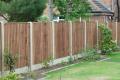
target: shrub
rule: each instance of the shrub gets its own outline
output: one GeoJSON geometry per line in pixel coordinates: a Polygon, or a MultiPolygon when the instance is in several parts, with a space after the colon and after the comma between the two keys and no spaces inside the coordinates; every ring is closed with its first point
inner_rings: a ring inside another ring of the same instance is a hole
{"type": "Polygon", "coordinates": [[[74,60],[72,56],[71,56],[69,57],[68,58],[68,63],[71,64],[72,64],[74,60]]]}
{"type": "Polygon", "coordinates": [[[48,21],[50,19],[48,17],[43,15],[43,16],[38,17],[38,21],[48,21]]]}
{"type": "Polygon", "coordinates": [[[89,49],[85,51],[84,51],[82,56],[83,56],[84,61],[85,60],[87,60],[91,61],[92,60],[93,61],[99,59],[100,59],[100,53],[99,55],[95,49],[89,49]]]}
{"type": "Polygon", "coordinates": [[[8,75],[0,78],[0,80],[20,80],[18,75],[15,73],[9,73],[8,75]]]}
{"type": "Polygon", "coordinates": [[[49,68],[50,64],[51,61],[52,63],[53,59],[50,55],[48,58],[43,61],[43,63],[42,63],[44,68],[49,68]]]}
{"type": "Polygon", "coordinates": [[[106,25],[105,24],[101,24],[100,26],[99,24],[100,33],[101,31],[101,36],[100,49],[103,55],[104,54],[108,54],[115,50],[117,47],[116,42],[112,40],[112,33],[110,29],[106,27],[106,25]]]}
{"type": "Polygon", "coordinates": [[[25,76],[24,79],[25,80],[36,80],[36,74],[33,72],[31,71],[29,72],[25,75],[23,76],[25,76]]]}
{"type": "Polygon", "coordinates": [[[62,60],[61,63],[61,65],[66,65],[68,63],[66,61],[62,60]]]}
{"type": "Polygon", "coordinates": [[[18,58],[16,54],[15,56],[11,54],[8,50],[5,50],[4,58],[4,62],[7,67],[8,68],[10,72],[14,72],[16,70],[14,70],[16,62],[17,62],[17,58],[18,58]]]}

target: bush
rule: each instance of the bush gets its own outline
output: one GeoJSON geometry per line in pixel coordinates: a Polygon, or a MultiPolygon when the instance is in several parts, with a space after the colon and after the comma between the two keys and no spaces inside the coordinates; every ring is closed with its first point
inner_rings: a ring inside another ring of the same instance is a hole
{"type": "Polygon", "coordinates": [[[48,58],[44,60],[42,64],[43,64],[43,68],[49,68],[50,64],[50,62],[54,61],[53,60],[52,56],[49,56],[48,58]]]}
{"type": "Polygon", "coordinates": [[[38,17],[38,21],[48,21],[50,19],[48,17],[43,15],[43,16],[38,17]]]}
{"type": "Polygon", "coordinates": [[[68,63],[66,61],[62,60],[61,63],[61,65],[66,65],[68,63]]]}
{"type": "Polygon", "coordinates": [[[117,49],[117,47],[116,42],[112,40],[112,33],[110,29],[105,26],[107,25],[102,24],[100,26],[99,24],[100,33],[101,31],[101,36],[100,49],[103,55],[104,54],[109,54],[115,50],[117,49]]]}
{"type": "Polygon", "coordinates": [[[99,59],[100,59],[100,53],[99,55],[95,49],[89,49],[85,51],[84,51],[82,56],[83,56],[84,61],[85,60],[87,60],[91,61],[92,60],[93,61],[99,59]]]}
{"type": "Polygon", "coordinates": [[[42,15],[44,10],[46,7],[47,0],[0,0],[0,14],[5,17],[6,20],[12,22],[24,22],[33,21],[37,21],[37,18],[42,15]]]}
{"type": "Polygon", "coordinates": [[[34,72],[30,71],[29,73],[28,71],[26,75],[24,75],[24,80],[36,80],[36,74],[34,72]]]}
{"type": "Polygon", "coordinates": [[[71,64],[72,64],[74,60],[72,56],[69,56],[68,59],[68,63],[71,64]]]}
{"type": "Polygon", "coordinates": [[[0,78],[0,80],[20,80],[18,75],[14,73],[9,73],[8,75],[0,78]]]}
{"type": "Polygon", "coordinates": [[[14,72],[16,70],[14,69],[18,58],[18,56],[17,55],[13,55],[7,50],[5,50],[4,58],[4,62],[7,67],[8,68],[10,72],[14,72]]]}

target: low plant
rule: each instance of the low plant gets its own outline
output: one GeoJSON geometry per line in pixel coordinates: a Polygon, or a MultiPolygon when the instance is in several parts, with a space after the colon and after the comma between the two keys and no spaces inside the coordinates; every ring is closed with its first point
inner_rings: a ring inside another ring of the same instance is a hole
{"type": "Polygon", "coordinates": [[[19,76],[15,73],[10,72],[7,76],[1,77],[0,80],[20,80],[19,76]]]}
{"type": "Polygon", "coordinates": [[[15,67],[18,57],[18,55],[12,55],[6,48],[4,56],[4,62],[6,67],[7,65],[7,69],[8,68],[10,72],[14,72],[15,71],[15,67]]]}
{"type": "Polygon", "coordinates": [[[61,65],[66,65],[66,61],[62,60],[61,63],[61,65]]]}
{"type": "Polygon", "coordinates": [[[31,71],[29,72],[25,75],[25,80],[36,80],[36,76],[34,72],[31,71]]]}
{"type": "Polygon", "coordinates": [[[69,56],[68,59],[68,63],[71,64],[72,64],[74,60],[72,56],[69,56]]]}
{"type": "Polygon", "coordinates": [[[53,60],[52,56],[49,56],[48,58],[43,61],[43,63],[42,63],[44,68],[49,68],[50,64],[50,62],[54,61],[53,60]]]}
{"type": "Polygon", "coordinates": [[[91,61],[92,60],[93,61],[99,59],[100,59],[100,54],[97,53],[96,49],[88,49],[82,53],[83,59],[84,60],[91,61]]]}
{"type": "Polygon", "coordinates": [[[107,28],[105,24],[101,24],[100,26],[99,24],[99,28],[101,33],[101,40],[99,46],[100,44],[100,49],[103,55],[104,54],[109,54],[117,49],[116,41],[113,41],[112,38],[112,31],[108,28],[107,28]]]}

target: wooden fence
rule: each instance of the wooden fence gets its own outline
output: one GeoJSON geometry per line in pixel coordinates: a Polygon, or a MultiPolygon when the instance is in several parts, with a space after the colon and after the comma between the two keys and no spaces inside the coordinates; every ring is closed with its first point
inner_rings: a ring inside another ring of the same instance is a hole
{"type": "MultiPolygon", "coordinates": [[[[88,48],[92,48],[99,47],[99,45],[96,45],[99,43],[100,39],[100,30],[99,32],[97,25],[98,27],[99,22],[58,22],[60,23],[54,22],[31,22],[27,23],[0,23],[0,67],[1,71],[4,67],[3,62],[4,49],[8,49],[11,54],[13,55],[17,54],[18,55],[18,59],[17,66],[18,68],[26,66],[29,64],[31,65],[38,64],[42,62],[51,56],[54,59],[56,59],[64,57],[71,55],[74,55],[78,53],[83,50],[87,49],[88,48]]],[[[120,45],[120,35],[119,37],[120,31],[120,23],[115,22],[113,23],[109,22],[111,23],[107,23],[108,27],[112,30],[113,40],[116,40],[118,45],[120,45]]]]}

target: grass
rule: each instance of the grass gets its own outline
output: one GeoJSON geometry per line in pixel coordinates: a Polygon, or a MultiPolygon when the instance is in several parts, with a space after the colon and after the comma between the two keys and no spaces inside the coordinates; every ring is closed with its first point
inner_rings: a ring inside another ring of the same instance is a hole
{"type": "Polygon", "coordinates": [[[113,53],[108,56],[108,57],[111,59],[107,61],[114,62],[120,62],[120,52],[115,52],[113,53]]]}
{"type": "Polygon", "coordinates": [[[111,58],[110,59],[110,60],[99,62],[85,62],[81,63],[80,61],[80,63],[67,68],[62,69],[57,71],[51,72],[47,74],[47,79],[45,80],[120,80],[120,62],[119,64],[120,60],[120,52],[115,52],[117,53],[113,53],[107,57],[111,58]]]}

